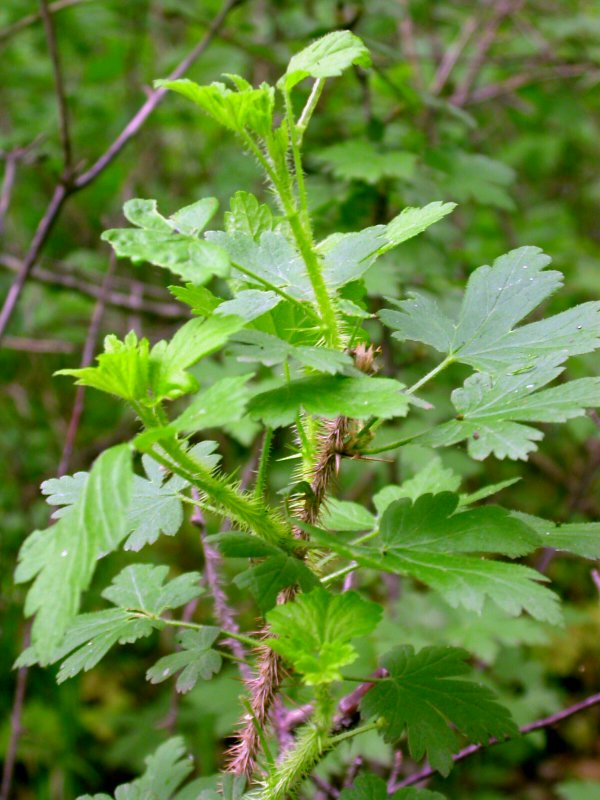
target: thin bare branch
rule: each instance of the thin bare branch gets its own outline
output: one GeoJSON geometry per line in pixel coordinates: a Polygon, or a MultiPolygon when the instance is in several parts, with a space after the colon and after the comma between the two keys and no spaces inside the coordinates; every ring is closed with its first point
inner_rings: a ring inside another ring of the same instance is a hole
{"type": "MultiPolygon", "coordinates": [[[[600,704],[600,693],[589,696],[583,700],[556,713],[520,727],[519,732],[524,735],[542,729],[550,727],[572,716],[599,704],[600,704]]],[[[392,794],[402,787],[414,785],[423,781],[435,774],[435,770],[428,766],[389,787],[387,793],[392,794]]],[[[452,757],[455,763],[471,756],[483,749],[504,743],[508,740],[500,740],[493,738],[486,744],[473,744],[463,749],[452,757]]]]}
{"type": "Polygon", "coordinates": [[[62,66],[52,17],[47,0],[40,0],[40,11],[45,31],[48,49],[50,56],[54,78],[59,124],[60,137],[63,156],[63,178],[68,181],[72,165],[72,150],[68,104],[67,103],[62,66]]]}
{"type": "Polygon", "coordinates": [[[470,17],[463,26],[457,39],[448,49],[444,54],[431,84],[430,90],[432,94],[439,95],[446,84],[465,47],[473,34],[477,29],[480,21],[474,17],[470,17]]]}
{"type": "Polygon", "coordinates": [[[489,50],[495,42],[498,30],[503,21],[520,7],[523,0],[502,0],[494,3],[492,12],[478,39],[474,56],[470,62],[462,81],[450,100],[454,105],[463,106],[484,64],[489,50]]]}
{"type": "MultiPolygon", "coordinates": [[[[0,343],[4,336],[9,323],[31,271],[48,237],[55,225],[67,197],[89,185],[110,165],[129,141],[139,130],[164,97],[166,90],[160,89],[151,92],[145,102],[132,119],[106,151],[90,168],[67,185],[62,179],[56,187],[44,214],[37,228],[28,251],[23,260],[19,271],[8,293],[0,313],[0,343]]],[[[169,80],[181,77],[186,71],[204,52],[233,8],[241,4],[245,0],[226,0],[221,9],[214,19],[200,42],[169,75],[169,80]]]]}
{"type": "Polygon", "coordinates": [[[35,339],[24,337],[6,336],[4,342],[4,347],[8,349],[33,353],[74,353],[75,347],[72,343],[60,340],[44,339],[35,339]]]}
{"type": "MultiPolygon", "coordinates": [[[[590,66],[585,64],[563,64],[532,71],[528,73],[513,76],[507,80],[481,87],[475,90],[464,100],[463,105],[472,105],[494,99],[511,93],[525,86],[549,81],[590,75],[590,66]]],[[[600,76],[600,70],[594,70],[596,77],[600,76]]]]}
{"type": "MultiPolygon", "coordinates": [[[[19,20],[0,31],[0,45],[17,33],[38,22],[42,19],[41,11],[23,17],[19,20]]],[[[60,11],[71,7],[98,1],[96,0],[58,0],[48,4],[48,10],[50,14],[55,14],[60,11]]]]}
{"type": "MultiPolygon", "coordinates": [[[[5,754],[0,792],[0,800],[9,800],[11,790],[18,743],[20,737],[22,733],[22,716],[26,692],[27,680],[29,671],[28,667],[21,667],[17,672],[15,691],[10,720],[10,731],[5,754]]],[[[23,649],[28,648],[30,641],[30,623],[27,624],[23,638],[23,649]]]]}
{"type": "Polygon", "coordinates": [[[402,18],[398,28],[403,50],[407,60],[411,66],[416,85],[422,89],[424,85],[420,62],[416,50],[413,21],[410,11],[409,0],[399,0],[402,11],[402,18]]]}

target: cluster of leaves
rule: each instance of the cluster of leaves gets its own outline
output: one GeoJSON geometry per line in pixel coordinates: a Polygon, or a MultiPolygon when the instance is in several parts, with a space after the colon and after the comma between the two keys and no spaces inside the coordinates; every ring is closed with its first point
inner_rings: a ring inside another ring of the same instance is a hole
{"type": "MultiPolygon", "coordinates": [[[[203,199],[166,218],[151,199],[128,201],[124,215],[136,228],[115,229],[104,234],[118,256],[166,268],[185,284],[170,289],[195,315],[169,340],[154,345],[130,332],[125,338],[108,337],[97,366],[62,372],[127,402],[146,428],[131,445],[111,448],[98,458],[90,472],[45,483],[51,504],[61,506],[56,524],[29,537],[22,550],[16,579],[33,582],[25,611],[35,615],[32,646],[19,663],[61,663],[59,681],[95,666],[111,647],[146,637],[154,630],[183,626],[172,651],[146,672],[153,684],[177,675],[177,690],[185,692],[219,671],[223,654],[213,647],[222,630],[211,624],[187,628],[170,613],[199,595],[198,575],[189,572],[164,585],[167,569],[138,564],[125,568],[102,594],[115,608],[78,615],[80,599],[90,584],[98,559],[121,548],[136,550],[185,530],[186,510],[196,503],[215,530],[226,516],[237,529],[209,539],[231,563],[237,587],[250,590],[273,635],[266,641],[315,697],[339,698],[344,671],[362,652],[353,639],[372,640],[383,609],[373,600],[372,576],[385,572],[433,590],[454,609],[495,614],[499,625],[514,622],[561,622],[558,599],[532,567],[508,562],[549,546],[591,559],[599,556],[597,524],[556,525],[540,518],[477,503],[487,496],[460,494],[459,476],[435,466],[410,481],[382,489],[367,506],[329,498],[320,519],[311,526],[297,518],[298,504],[310,503],[321,421],[341,416],[350,420],[344,455],[359,457],[396,446],[391,433],[429,447],[448,447],[466,441],[472,458],[527,459],[543,432],[525,423],[561,423],[600,403],[598,378],[580,378],[546,388],[561,375],[568,357],[592,352],[598,345],[598,303],[588,303],[539,321],[522,323],[560,284],[561,274],[544,269],[550,260],[536,248],[520,248],[471,273],[461,308],[440,308],[427,292],[389,303],[379,317],[400,342],[422,342],[442,354],[444,361],[409,387],[395,379],[361,373],[351,351],[368,346],[373,329],[365,291],[391,257],[385,254],[452,212],[454,203],[434,203],[404,210],[387,224],[331,235],[315,245],[302,195],[302,169],[288,174],[288,164],[302,138],[304,112],[294,121],[291,92],[306,76],[320,83],[352,65],[368,67],[366,48],[350,33],[324,38],[293,59],[279,85],[254,88],[237,76],[228,76],[233,88],[180,81],[164,84],[190,98],[210,117],[233,132],[266,169],[280,204],[275,211],[245,191],[233,195],[222,231],[204,231],[218,210],[215,198],[203,199]],[[286,479],[283,502],[276,502],[264,480],[253,494],[240,490],[234,474],[217,471],[216,443],[197,438],[204,429],[233,426],[243,418],[251,427],[295,428],[294,460],[302,466],[286,479]],[[451,396],[457,417],[444,422],[414,393],[455,362],[476,370],[451,396]],[[358,572],[362,592],[334,593],[342,574],[358,572]],[[214,376],[212,356],[225,349],[225,361],[243,373],[214,376]],[[275,606],[280,590],[297,586],[303,591],[296,600],[275,606]],[[133,449],[141,451],[146,478],[132,471],[133,449]],[[169,415],[170,401],[192,394],[184,409],[169,415]],[[284,103],[283,122],[277,127],[277,88],[284,103]],[[293,534],[297,526],[311,541],[299,545],[293,534]],[[297,192],[286,191],[285,180],[297,181],[297,192]],[[395,425],[410,413],[405,429],[395,425]],[[381,427],[382,444],[371,437],[381,427]]],[[[415,652],[407,643],[384,654],[374,663],[387,671],[364,696],[360,711],[395,746],[406,741],[410,755],[447,775],[459,744],[515,735],[517,727],[489,689],[478,684],[463,649],[435,646],[415,652]]],[[[178,788],[189,771],[177,739],[151,757],[146,776],[117,790],[115,798],[196,797],[198,786],[178,788]]],[[[373,172],[358,174],[355,154],[321,153],[340,179],[373,182],[409,174],[412,167],[382,152],[370,161],[373,172]]],[[[365,771],[341,795],[346,800],[386,797],[385,783],[365,771]]],[[[489,197],[502,206],[506,175],[497,174],[489,197]]],[[[463,157],[456,162],[475,179],[486,164],[463,157]]],[[[397,798],[442,797],[433,791],[402,789],[397,798]]],[[[224,796],[239,797],[244,789],[225,781],[224,796]]]]}

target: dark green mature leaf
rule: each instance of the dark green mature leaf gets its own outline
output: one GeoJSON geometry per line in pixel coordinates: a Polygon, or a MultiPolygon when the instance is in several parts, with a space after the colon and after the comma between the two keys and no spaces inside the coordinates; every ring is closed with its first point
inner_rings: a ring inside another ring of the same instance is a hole
{"type": "Polygon", "coordinates": [[[331,530],[344,531],[369,531],[376,527],[376,518],[366,509],[358,503],[346,501],[341,501],[335,498],[328,498],[326,502],[326,507],[320,518],[323,526],[331,530]]]}
{"type": "Polygon", "coordinates": [[[218,315],[228,315],[237,316],[247,321],[251,321],[270,311],[282,301],[282,296],[272,291],[262,291],[253,289],[239,291],[234,298],[221,303],[215,313],[218,315]]]}
{"type": "Polygon", "coordinates": [[[445,800],[444,796],[437,792],[410,787],[402,788],[392,794],[388,794],[386,782],[378,776],[363,772],[356,779],[352,787],[344,789],[340,795],[340,800],[445,800]]]}
{"type": "Polygon", "coordinates": [[[358,655],[350,643],[353,638],[366,635],[374,630],[380,621],[383,609],[378,604],[363,600],[355,591],[333,596],[321,588],[299,596],[295,601],[273,608],[266,616],[272,630],[278,637],[267,639],[265,643],[289,661],[309,685],[327,683],[341,679],[340,668],[353,662],[358,655]]]}
{"type": "Polygon", "coordinates": [[[403,385],[393,379],[372,377],[351,377],[339,376],[317,376],[295,380],[276,389],[255,395],[249,405],[250,415],[273,427],[285,426],[292,423],[301,409],[309,413],[328,418],[333,418],[339,415],[362,419],[372,416],[387,418],[405,416],[408,410],[409,402],[408,396],[402,393],[403,385]]]}
{"type": "Polygon", "coordinates": [[[147,671],[146,678],[153,684],[160,683],[179,672],[176,684],[176,690],[181,693],[185,693],[191,690],[196,684],[199,678],[209,680],[220,671],[222,664],[222,657],[217,651],[213,650],[211,646],[220,634],[220,628],[207,626],[199,630],[186,630],[177,635],[177,644],[181,649],[160,659],[156,664],[147,671]]]}
{"type": "Polygon", "coordinates": [[[235,578],[235,583],[242,588],[248,588],[256,599],[260,609],[264,613],[274,605],[281,589],[298,584],[305,593],[320,585],[318,579],[305,563],[294,555],[276,546],[250,535],[236,532],[227,532],[208,538],[209,543],[215,543],[223,555],[227,557],[260,559],[266,560],[254,564],[235,578]]]}
{"type": "Polygon", "coordinates": [[[563,370],[558,364],[562,359],[562,355],[541,357],[532,369],[511,374],[494,376],[484,373],[477,373],[469,377],[463,387],[452,392],[452,401],[459,413],[458,418],[441,425],[419,438],[419,442],[433,446],[446,446],[468,439],[469,454],[480,461],[492,453],[499,458],[526,459],[529,453],[537,448],[535,442],[543,438],[543,433],[522,422],[562,422],[584,414],[586,408],[600,406],[600,378],[583,378],[541,391],[537,391],[556,377],[563,370]]]}
{"type": "MultiPolygon", "coordinates": [[[[187,756],[183,737],[173,737],[160,746],[153,755],[146,758],[146,770],[142,776],[130,783],[121,785],[115,792],[115,800],[172,800],[173,794],[193,769],[193,764],[187,756]]],[[[98,794],[93,796],[87,795],[81,796],[76,800],[113,800],[107,794],[98,794]]]]}
{"type": "Polygon", "coordinates": [[[380,516],[392,502],[405,497],[415,501],[423,494],[437,494],[448,491],[455,492],[460,488],[461,478],[451,469],[444,467],[439,456],[435,455],[428,464],[411,478],[404,481],[399,485],[389,485],[377,492],[373,497],[373,502],[380,516]]]}
{"type": "Polygon", "coordinates": [[[367,68],[371,63],[369,51],[359,37],[346,30],[342,30],[327,34],[293,56],[290,60],[285,75],[278,81],[278,86],[287,90],[291,89],[306,77],[325,78],[339,76],[344,71],[354,64],[367,68]]]}
{"type": "Polygon", "coordinates": [[[235,350],[239,361],[250,362],[257,361],[269,366],[291,359],[303,366],[333,375],[340,372],[361,374],[353,368],[353,361],[349,354],[329,348],[323,347],[301,345],[295,346],[284,340],[262,331],[250,329],[244,329],[235,334],[232,338],[235,344],[235,350]]]}
{"type": "Polygon", "coordinates": [[[548,580],[540,573],[522,565],[504,563],[467,555],[421,552],[408,549],[389,551],[380,554],[370,546],[347,545],[336,536],[312,526],[305,526],[315,542],[327,546],[334,552],[368,568],[413,577],[439,592],[450,606],[459,606],[480,613],[487,596],[508,614],[515,616],[525,610],[535,618],[555,624],[560,624],[562,620],[557,595],[538,583],[548,580]]]}
{"type": "Polygon", "coordinates": [[[561,551],[571,553],[587,559],[600,559],[600,522],[579,522],[558,524],[529,514],[513,511],[512,515],[516,518],[523,521],[530,527],[537,532],[543,545],[561,551]]]}
{"type": "Polygon", "coordinates": [[[534,530],[498,506],[487,505],[456,513],[459,506],[459,495],[449,492],[421,495],[413,504],[408,498],[398,499],[387,507],[380,521],[380,533],[377,538],[370,541],[368,546],[383,555],[390,553],[398,555],[406,551],[416,551],[420,553],[495,553],[500,553],[514,557],[521,556],[534,550],[542,544],[540,537],[534,530]]]}
{"type": "Polygon", "coordinates": [[[15,579],[18,584],[36,578],[27,595],[25,610],[27,616],[35,615],[32,631],[32,640],[39,663],[46,663],[59,643],[78,609],[81,593],[89,586],[98,559],[117,548],[127,533],[126,516],[130,500],[133,477],[130,451],[128,445],[121,445],[107,450],[98,457],[91,470],[82,493],[72,507],[50,528],[33,532],[26,540],[21,549],[15,579]]]}
{"type": "Polygon", "coordinates": [[[77,615],[69,625],[64,639],[52,655],[51,663],[62,661],[57,679],[59,683],[83,671],[93,668],[116,643],[130,643],[149,635],[155,629],[163,626],[158,617],[167,609],[178,608],[201,594],[199,573],[186,573],[164,584],[169,567],[137,564],[126,567],[114,578],[112,584],[101,594],[117,607],[113,609],[77,615]],[[156,618],[141,617],[134,612],[144,612],[156,618]]]}
{"type": "Polygon", "coordinates": [[[398,741],[406,729],[411,756],[418,760],[426,756],[433,768],[447,776],[452,766],[452,754],[457,751],[460,741],[453,728],[465,735],[470,742],[486,743],[490,737],[502,738],[517,735],[518,729],[506,708],[498,704],[491,690],[461,677],[471,672],[466,662],[470,655],[462,649],[443,647],[428,647],[415,654],[413,647],[403,646],[394,649],[382,658],[382,664],[389,673],[388,680],[378,681],[364,697],[361,703],[363,714],[383,718],[386,724],[385,739],[391,742],[398,741]]]}
{"type": "Polygon", "coordinates": [[[213,244],[197,238],[219,207],[215,198],[206,198],[178,211],[168,219],[158,214],[156,200],[133,199],[124,204],[124,213],[128,220],[139,227],[135,229],[111,229],[102,233],[102,239],[110,243],[118,257],[127,257],[136,262],[146,262],[169,269],[173,274],[196,284],[204,283],[214,275],[224,276],[228,272],[229,263],[225,252],[213,244]]]}
{"type": "Polygon", "coordinates": [[[214,384],[194,397],[190,404],[182,414],[169,425],[170,429],[192,433],[206,428],[221,426],[242,418],[247,404],[250,397],[250,393],[246,385],[253,374],[247,374],[240,376],[224,378],[214,384]]]}
{"type": "Polygon", "coordinates": [[[507,369],[513,370],[525,366],[532,366],[538,357],[561,354],[558,364],[569,356],[589,352],[600,346],[600,302],[589,302],[544,320],[528,324],[515,329],[516,325],[562,284],[562,274],[555,271],[543,271],[551,259],[536,247],[521,247],[495,260],[493,267],[483,266],[473,272],[469,280],[458,319],[454,320],[445,315],[434,301],[423,295],[416,294],[398,304],[399,311],[385,310],[380,313],[382,321],[396,331],[394,338],[421,341],[453,359],[470,365],[479,370],[495,373],[507,369]]]}

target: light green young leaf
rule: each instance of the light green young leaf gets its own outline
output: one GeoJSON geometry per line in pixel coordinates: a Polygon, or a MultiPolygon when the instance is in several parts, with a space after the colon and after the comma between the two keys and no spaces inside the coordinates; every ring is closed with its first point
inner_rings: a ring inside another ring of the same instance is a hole
{"type": "Polygon", "coordinates": [[[397,742],[403,733],[407,732],[409,750],[413,759],[420,760],[426,756],[433,768],[446,776],[453,766],[452,755],[459,749],[460,741],[453,727],[474,743],[486,743],[492,736],[498,739],[518,735],[518,729],[508,710],[499,704],[491,690],[463,677],[471,672],[466,662],[470,655],[462,649],[443,647],[427,647],[416,654],[411,646],[402,646],[391,651],[381,660],[389,675],[389,679],[377,682],[363,698],[361,708],[365,715],[382,718],[386,725],[385,739],[391,742],[397,742]]]}
{"type": "MultiPolygon", "coordinates": [[[[174,737],[162,744],[153,755],[146,758],[146,771],[141,777],[128,784],[124,784],[117,788],[115,795],[115,800],[172,800],[174,793],[193,769],[193,764],[187,756],[183,737],[174,737]]],[[[113,800],[107,794],[81,796],[76,800],[113,800]]]]}
{"type": "Polygon", "coordinates": [[[273,123],[274,99],[274,88],[264,83],[256,90],[246,85],[238,91],[229,89],[222,82],[215,82],[207,86],[201,86],[187,78],[177,80],[159,80],[154,82],[155,87],[170,89],[182,95],[196,104],[207,114],[224,127],[239,134],[249,130],[264,138],[270,135],[273,123]]]}
{"type": "Polygon", "coordinates": [[[338,76],[344,71],[354,64],[366,68],[370,66],[371,62],[369,51],[359,37],[347,30],[331,32],[319,39],[292,57],[289,63],[285,75],[278,81],[278,87],[288,91],[305,78],[310,76],[316,78],[326,78],[338,76]]]}
{"type": "Polygon", "coordinates": [[[551,260],[536,247],[521,247],[495,260],[493,267],[483,266],[473,272],[469,280],[458,319],[454,320],[445,315],[434,301],[418,293],[397,304],[399,310],[383,310],[380,315],[383,323],[396,330],[394,337],[402,340],[409,339],[424,342],[454,360],[468,364],[479,370],[495,373],[507,369],[513,370],[534,364],[538,357],[561,354],[559,363],[574,355],[589,352],[600,346],[600,302],[586,303],[550,318],[515,328],[517,324],[562,284],[562,274],[555,271],[543,271],[551,260]]]}
{"type": "Polygon", "coordinates": [[[262,232],[274,230],[276,226],[274,218],[270,208],[266,204],[261,204],[253,194],[243,191],[238,191],[230,198],[230,211],[225,213],[225,231],[229,234],[239,232],[249,235],[257,242],[260,238],[262,232]]]}
{"type": "Polygon", "coordinates": [[[437,792],[409,787],[403,788],[392,794],[388,794],[386,782],[381,778],[373,774],[362,772],[356,779],[352,787],[344,789],[340,795],[340,800],[445,800],[445,796],[437,792]]]}
{"type": "Polygon", "coordinates": [[[600,800],[600,782],[592,781],[582,781],[574,780],[560,783],[557,788],[559,797],[563,800],[600,800]]]}
{"type": "Polygon", "coordinates": [[[292,359],[302,366],[331,374],[343,372],[349,374],[355,373],[361,375],[353,366],[353,360],[349,354],[329,348],[304,345],[295,346],[273,335],[255,329],[245,329],[232,336],[239,361],[248,362],[256,361],[271,366],[292,359]]]}
{"type": "Polygon", "coordinates": [[[178,300],[190,306],[193,314],[206,317],[210,317],[218,307],[222,301],[204,286],[198,286],[192,283],[187,283],[184,287],[173,285],[169,286],[168,288],[172,295],[178,300]]]}
{"type": "Polygon", "coordinates": [[[408,207],[387,224],[385,234],[390,244],[385,247],[386,251],[416,236],[452,212],[456,206],[456,203],[444,203],[439,200],[420,208],[408,207]]]}
{"type": "Polygon", "coordinates": [[[299,596],[295,601],[273,608],[267,615],[267,619],[276,638],[267,639],[265,643],[289,661],[309,685],[327,683],[341,679],[340,668],[353,662],[358,654],[350,643],[353,638],[371,633],[379,623],[383,610],[378,604],[364,600],[353,591],[334,596],[320,588],[299,596]]]}
{"type": "Polygon", "coordinates": [[[89,585],[98,559],[117,548],[127,533],[127,511],[130,499],[133,476],[130,450],[126,444],[105,450],[94,463],[82,493],[72,507],[50,528],[33,532],[25,541],[19,554],[19,562],[15,575],[16,583],[23,583],[35,579],[27,595],[25,610],[27,616],[35,615],[32,631],[32,640],[38,661],[42,664],[47,663],[62,638],[79,606],[81,594],[89,585]]]}
{"type": "Polygon", "coordinates": [[[490,375],[485,373],[477,373],[469,377],[463,387],[452,392],[452,400],[458,413],[457,418],[441,425],[419,438],[421,443],[433,446],[447,446],[467,439],[469,452],[473,458],[481,460],[493,453],[496,457],[526,460],[528,453],[536,449],[536,442],[543,438],[542,432],[521,422],[562,422],[584,414],[586,409],[600,406],[600,378],[583,378],[541,391],[537,391],[556,377],[563,370],[557,365],[562,357],[558,354],[540,359],[532,369],[511,374],[490,375]]]}
{"type": "Polygon", "coordinates": [[[228,270],[229,263],[224,251],[213,245],[196,237],[210,220],[218,208],[218,201],[214,198],[205,198],[192,205],[185,207],[167,219],[158,213],[155,200],[130,199],[124,206],[124,214],[128,220],[139,227],[106,230],[101,238],[110,243],[118,257],[127,257],[135,262],[146,262],[169,269],[173,273],[196,284],[204,283],[214,275],[224,276],[228,270]]]}
{"type": "Polygon", "coordinates": [[[250,397],[250,393],[246,385],[253,374],[247,374],[240,376],[230,377],[221,379],[207,389],[196,395],[182,414],[170,424],[169,429],[175,431],[196,432],[206,428],[219,427],[242,418],[247,403],[250,397]]]}
{"type": "Polygon", "coordinates": [[[211,647],[220,633],[220,628],[206,626],[200,630],[186,630],[177,635],[178,651],[163,657],[152,667],[146,673],[147,680],[154,684],[159,683],[180,672],[176,682],[176,690],[181,693],[185,693],[191,690],[196,684],[199,678],[209,680],[220,671],[222,664],[222,656],[211,647]]]}
{"type": "Polygon", "coordinates": [[[278,388],[255,395],[249,405],[251,415],[272,427],[284,426],[292,423],[301,408],[308,413],[328,418],[334,418],[340,415],[361,419],[371,416],[386,418],[405,416],[408,410],[409,397],[401,392],[403,385],[393,379],[372,377],[350,377],[338,376],[317,376],[295,380],[278,388]]]}
{"type": "Polygon", "coordinates": [[[321,524],[327,529],[339,531],[370,531],[376,527],[376,519],[373,514],[361,505],[357,503],[346,501],[342,501],[335,498],[328,498],[326,504],[324,511],[321,516],[321,524]]]}
{"type": "Polygon", "coordinates": [[[565,552],[571,553],[587,559],[600,559],[600,522],[579,522],[559,524],[531,515],[513,511],[512,515],[526,524],[538,533],[543,546],[565,552]]]}

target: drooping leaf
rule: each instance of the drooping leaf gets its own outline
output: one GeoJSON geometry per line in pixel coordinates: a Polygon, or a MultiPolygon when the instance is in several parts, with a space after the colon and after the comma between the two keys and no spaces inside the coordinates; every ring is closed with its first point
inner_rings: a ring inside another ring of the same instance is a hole
{"type": "Polygon", "coordinates": [[[391,794],[388,793],[386,782],[381,778],[373,774],[362,772],[356,779],[352,787],[343,790],[340,795],[340,800],[445,800],[444,796],[437,792],[409,787],[403,788],[391,794]]]}
{"type": "Polygon", "coordinates": [[[247,321],[251,321],[261,316],[271,310],[282,301],[282,296],[272,291],[263,291],[252,289],[239,291],[234,298],[221,303],[216,312],[219,315],[233,315],[241,318],[247,321]]]}
{"type": "Polygon", "coordinates": [[[333,596],[320,588],[299,596],[295,601],[275,607],[268,612],[267,619],[276,638],[267,639],[266,643],[291,663],[298,672],[302,674],[307,684],[319,684],[341,679],[340,668],[353,662],[358,655],[350,643],[353,638],[366,635],[374,630],[381,618],[382,608],[378,604],[363,600],[355,591],[333,596]]]}
{"type": "Polygon", "coordinates": [[[235,350],[239,361],[250,362],[257,361],[266,365],[271,366],[292,359],[301,365],[322,372],[333,374],[343,372],[348,374],[359,373],[354,369],[352,359],[349,354],[329,348],[306,345],[299,345],[295,346],[275,336],[258,330],[245,329],[232,336],[235,346],[235,350]]]}
{"type": "Polygon", "coordinates": [[[156,201],[136,199],[128,201],[123,208],[128,220],[139,227],[106,230],[102,235],[102,239],[110,243],[118,257],[130,258],[134,263],[145,262],[169,269],[173,274],[196,284],[204,283],[214,275],[224,276],[228,270],[228,261],[225,251],[214,245],[197,237],[219,207],[215,198],[206,198],[178,211],[168,219],[158,213],[156,201]]]}
{"type": "Polygon", "coordinates": [[[471,672],[466,662],[470,654],[461,649],[444,647],[427,647],[416,654],[411,646],[400,646],[382,658],[382,664],[390,675],[386,680],[378,681],[362,699],[361,708],[366,715],[383,718],[386,724],[385,737],[390,742],[398,741],[406,730],[410,755],[417,760],[427,757],[432,767],[447,776],[452,767],[452,754],[458,750],[460,742],[454,728],[474,743],[486,743],[490,737],[502,738],[518,735],[518,730],[508,710],[499,704],[491,690],[463,677],[471,672]]]}
{"type": "Polygon", "coordinates": [[[469,452],[474,459],[482,460],[492,453],[498,458],[526,459],[529,453],[536,449],[536,442],[543,438],[543,433],[524,422],[562,422],[584,414],[586,409],[600,406],[600,378],[582,378],[548,389],[539,390],[563,371],[557,364],[563,358],[559,355],[540,358],[532,369],[511,374],[492,375],[485,373],[476,373],[468,378],[463,387],[452,392],[452,400],[458,413],[457,418],[441,425],[419,438],[419,442],[433,446],[447,446],[467,439],[469,452]]]}
{"type": "Polygon", "coordinates": [[[333,498],[328,498],[325,509],[321,516],[321,524],[327,529],[341,531],[368,531],[376,528],[376,517],[361,505],[357,503],[347,501],[343,501],[333,498]]]}
{"type": "Polygon", "coordinates": [[[196,104],[209,116],[224,127],[238,134],[249,129],[264,137],[270,134],[273,122],[274,100],[274,88],[264,83],[255,89],[246,84],[238,90],[232,90],[219,81],[206,86],[201,86],[187,78],[177,80],[158,80],[154,82],[155,87],[169,89],[182,95],[196,104]]]}
{"type": "Polygon", "coordinates": [[[199,596],[201,590],[199,584],[202,576],[196,572],[185,573],[165,583],[169,571],[166,565],[155,566],[150,564],[135,564],[125,568],[114,578],[112,584],[103,591],[102,595],[116,606],[125,609],[140,610],[158,616],[168,609],[176,608],[199,596]]]}
{"type": "Polygon", "coordinates": [[[483,266],[473,272],[468,282],[461,309],[456,320],[445,315],[435,302],[423,295],[416,294],[397,304],[399,310],[383,310],[380,315],[383,322],[395,330],[394,337],[402,340],[409,339],[423,342],[456,361],[466,363],[479,370],[493,373],[533,365],[538,357],[561,354],[558,364],[569,356],[589,352],[600,346],[600,302],[589,302],[547,319],[514,328],[525,317],[562,284],[562,274],[556,271],[543,270],[551,261],[538,247],[521,247],[497,259],[492,266],[483,266]]]}
{"type": "Polygon", "coordinates": [[[316,78],[326,78],[338,76],[344,71],[354,64],[367,68],[371,63],[369,51],[359,37],[347,30],[331,32],[319,39],[292,57],[289,63],[285,75],[278,81],[278,86],[283,87],[288,91],[305,78],[310,76],[316,78]]]}
{"type": "Polygon", "coordinates": [[[220,671],[222,664],[222,656],[211,647],[220,633],[220,628],[206,626],[199,630],[186,630],[177,635],[178,651],[163,657],[152,667],[146,673],[146,679],[155,684],[162,682],[179,672],[176,684],[177,692],[184,693],[190,691],[196,684],[199,678],[209,680],[220,671]]]}
{"type": "MultiPolygon", "coordinates": [[[[146,769],[142,776],[130,783],[124,784],[117,788],[114,800],[172,800],[174,793],[193,769],[193,764],[187,756],[183,737],[175,737],[168,740],[158,748],[154,754],[145,759],[146,769]]],[[[88,795],[81,796],[76,800],[113,800],[107,794],[100,794],[92,796],[88,795]]]]}
{"type": "Polygon", "coordinates": [[[105,450],[93,465],[83,491],[73,506],[50,528],[33,532],[26,540],[21,549],[15,579],[18,584],[35,579],[27,595],[25,610],[27,616],[35,615],[32,631],[32,640],[39,663],[47,663],[59,643],[78,609],[81,594],[89,585],[98,559],[117,548],[127,533],[126,517],[130,499],[133,478],[130,449],[126,444],[105,450]]]}
{"type": "Polygon", "coordinates": [[[393,379],[372,377],[351,377],[339,376],[317,376],[295,380],[278,388],[255,395],[249,405],[251,415],[272,427],[284,426],[292,423],[301,408],[309,413],[333,419],[339,415],[362,419],[372,416],[387,418],[405,416],[408,410],[409,397],[401,392],[403,385],[393,379]]]}

